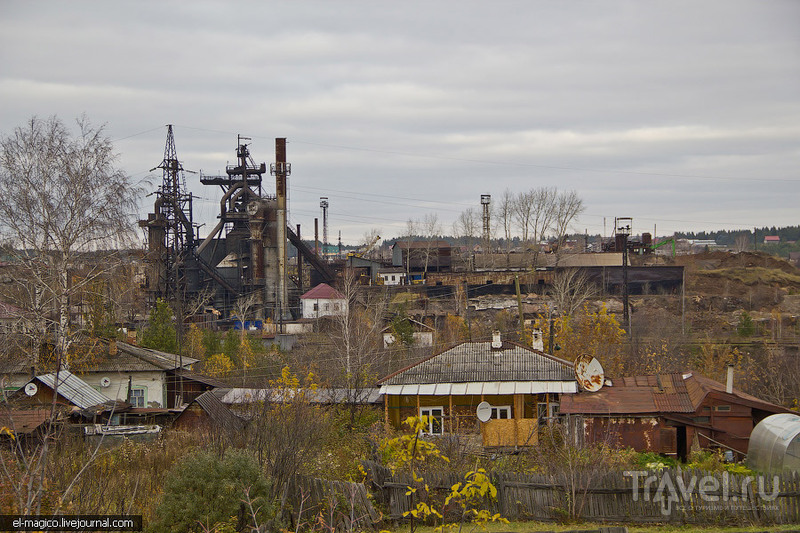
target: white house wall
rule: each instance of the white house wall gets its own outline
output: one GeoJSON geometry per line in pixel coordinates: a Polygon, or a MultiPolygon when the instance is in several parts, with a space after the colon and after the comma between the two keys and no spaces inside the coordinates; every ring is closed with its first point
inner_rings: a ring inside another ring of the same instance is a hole
{"type": "Polygon", "coordinates": [[[79,375],[83,380],[94,388],[110,398],[125,401],[128,396],[128,390],[129,376],[131,376],[131,384],[134,389],[145,389],[145,407],[162,407],[166,405],[165,398],[166,390],[165,373],[161,371],[142,371],[144,372],[124,373],[100,372],[79,375]],[[101,380],[106,377],[112,381],[108,387],[101,386],[101,380]]]}
{"type": "Polygon", "coordinates": [[[347,310],[347,299],[314,299],[308,298],[302,300],[302,314],[304,318],[317,318],[325,316],[342,316],[346,314],[347,310]],[[313,309],[316,304],[317,309],[313,309]]]}

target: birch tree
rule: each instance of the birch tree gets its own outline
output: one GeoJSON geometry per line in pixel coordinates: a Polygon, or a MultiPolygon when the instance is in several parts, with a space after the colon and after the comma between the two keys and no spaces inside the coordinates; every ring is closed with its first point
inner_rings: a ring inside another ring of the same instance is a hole
{"type": "MultiPolygon", "coordinates": [[[[46,343],[52,347],[57,364],[61,365],[75,337],[77,323],[70,309],[80,294],[93,282],[107,273],[117,262],[120,250],[132,243],[134,220],[140,189],[128,176],[116,167],[116,153],[102,126],[96,128],[85,116],[76,119],[77,132],[72,132],[57,116],[46,119],[34,117],[0,140],[0,239],[19,277],[16,281],[26,289],[15,292],[19,299],[11,303],[25,310],[35,323],[31,348],[46,343]]],[[[39,366],[34,356],[33,365],[39,366]]]]}
{"type": "Polygon", "coordinates": [[[505,189],[496,208],[497,219],[498,217],[503,230],[504,241],[505,239],[506,258],[507,266],[510,261],[510,256],[512,244],[513,234],[514,206],[514,193],[509,189],[505,189]]]}
{"type": "Polygon", "coordinates": [[[468,208],[460,213],[460,214],[453,224],[453,233],[458,238],[464,238],[467,251],[467,261],[472,255],[472,250],[475,238],[479,231],[479,216],[477,212],[474,208],[468,208]]]}
{"type": "Polygon", "coordinates": [[[554,202],[555,209],[554,211],[552,227],[557,243],[557,256],[559,259],[562,254],[567,234],[570,226],[575,220],[584,210],[583,201],[575,191],[565,191],[558,194],[554,202]]]}

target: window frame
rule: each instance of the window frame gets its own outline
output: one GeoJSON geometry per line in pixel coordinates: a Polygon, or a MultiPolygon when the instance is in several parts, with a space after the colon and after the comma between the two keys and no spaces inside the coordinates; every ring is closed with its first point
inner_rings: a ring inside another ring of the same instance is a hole
{"type": "Polygon", "coordinates": [[[512,410],[510,405],[503,405],[499,406],[491,406],[491,420],[508,420],[512,419],[512,410]],[[499,416],[501,412],[506,414],[508,416],[499,416]]]}
{"type": "Polygon", "coordinates": [[[139,407],[143,408],[147,406],[147,387],[131,387],[130,391],[131,405],[133,407],[139,407]],[[141,391],[141,395],[135,395],[137,400],[134,403],[134,393],[141,391]],[[137,405],[139,404],[138,398],[141,398],[141,405],[137,405]]]}
{"type": "Polygon", "coordinates": [[[444,432],[444,406],[420,406],[419,411],[419,416],[429,416],[427,431],[423,431],[423,434],[432,435],[442,435],[444,432]],[[438,410],[440,414],[438,416],[433,413],[433,411],[438,410]],[[438,432],[434,431],[438,422],[438,432]]]}

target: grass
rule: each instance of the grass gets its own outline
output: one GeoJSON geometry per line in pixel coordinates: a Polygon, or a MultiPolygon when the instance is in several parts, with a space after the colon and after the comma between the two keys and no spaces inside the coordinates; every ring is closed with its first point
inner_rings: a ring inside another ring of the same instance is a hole
{"type": "MultiPolygon", "coordinates": [[[[496,523],[487,524],[486,530],[465,524],[462,533],[524,533],[582,531],[598,530],[602,527],[617,526],[626,526],[629,533],[685,533],[694,532],[707,533],[772,532],[800,532],[800,525],[790,525],[752,526],[748,525],[726,526],[708,526],[653,524],[647,525],[599,523],[593,522],[562,524],[543,522],[512,522],[508,524],[496,523]]],[[[430,526],[416,527],[417,533],[434,533],[434,528],[430,526]]],[[[406,524],[405,526],[392,530],[393,533],[406,533],[410,530],[406,524]]],[[[448,533],[447,528],[442,533],[448,533]]],[[[457,528],[452,532],[457,533],[457,528]]]]}

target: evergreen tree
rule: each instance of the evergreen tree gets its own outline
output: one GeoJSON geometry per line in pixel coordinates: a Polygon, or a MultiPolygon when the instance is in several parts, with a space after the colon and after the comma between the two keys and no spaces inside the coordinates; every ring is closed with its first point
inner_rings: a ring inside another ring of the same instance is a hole
{"type": "Polygon", "coordinates": [[[169,353],[177,354],[178,346],[176,329],[174,323],[173,313],[169,305],[161,299],[158,299],[155,308],[150,315],[148,325],[142,332],[140,344],[144,347],[169,353]]]}

